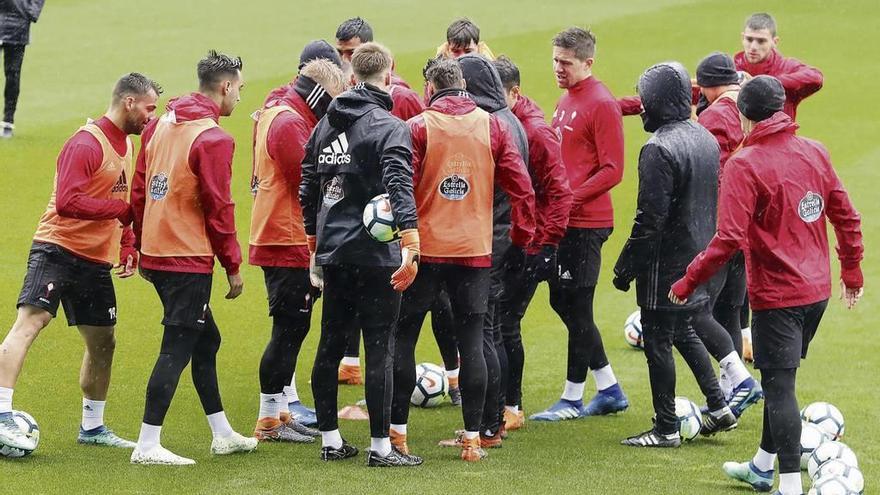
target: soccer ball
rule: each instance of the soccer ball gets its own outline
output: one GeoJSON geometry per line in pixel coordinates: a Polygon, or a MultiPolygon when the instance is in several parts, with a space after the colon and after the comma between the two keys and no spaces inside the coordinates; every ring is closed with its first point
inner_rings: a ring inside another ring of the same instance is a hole
{"type": "MultiPolygon", "coordinates": [[[[13,421],[25,435],[34,441],[35,447],[39,444],[40,431],[37,423],[31,415],[22,411],[12,411],[13,421]]],[[[15,458],[25,457],[31,454],[34,450],[27,450],[10,447],[6,445],[0,444],[0,457],[15,458]]]]}
{"type": "Polygon", "coordinates": [[[626,320],[624,326],[624,336],[626,341],[631,347],[639,349],[644,349],[644,346],[640,316],[640,310],[637,310],[629,315],[626,320]]]}
{"type": "Polygon", "coordinates": [[[411,397],[411,404],[422,407],[434,407],[440,404],[447,394],[449,388],[447,376],[444,369],[434,364],[428,363],[421,363],[416,368],[416,384],[411,397]]]}
{"type": "Polygon", "coordinates": [[[852,466],[838,459],[833,459],[823,463],[818,469],[813,478],[813,482],[834,476],[839,476],[845,479],[855,491],[861,493],[864,489],[864,477],[858,467],[852,466]]]}
{"type": "Polygon", "coordinates": [[[684,397],[675,397],[675,411],[679,421],[679,429],[682,440],[689,441],[698,436],[702,426],[702,416],[699,407],[695,403],[684,397]]]}
{"type": "Polygon", "coordinates": [[[821,465],[827,461],[837,459],[851,466],[858,467],[858,461],[853,451],[847,446],[841,442],[837,441],[826,441],[814,450],[808,461],[808,472],[811,478],[814,478],[821,465]]]}
{"type": "Polygon", "coordinates": [[[399,239],[399,229],[394,219],[388,194],[380,194],[369,201],[365,207],[363,213],[363,224],[366,230],[373,239],[383,243],[389,243],[399,239]]]}
{"type": "Polygon", "coordinates": [[[806,422],[802,422],[802,430],[800,443],[801,447],[801,469],[806,471],[809,457],[817,447],[830,439],[822,428],[815,424],[806,422]]]}
{"type": "Polygon", "coordinates": [[[807,495],[858,495],[860,492],[854,489],[854,488],[847,479],[837,475],[833,475],[828,477],[824,477],[815,482],[807,495]]]}
{"type": "Polygon", "coordinates": [[[831,440],[838,440],[844,435],[845,429],[845,424],[843,414],[833,405],[826,402],[814,402],[801,410],[801,417],[804,421],[812,423],[817,425],[823,429],[831,440]]]}

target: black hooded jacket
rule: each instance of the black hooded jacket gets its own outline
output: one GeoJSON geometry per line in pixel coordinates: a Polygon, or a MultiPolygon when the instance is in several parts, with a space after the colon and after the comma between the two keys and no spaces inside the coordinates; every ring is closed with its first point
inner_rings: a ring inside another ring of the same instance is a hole
{"type": "Polygon", "coordinates": [[[300,195],[306,234],[317,236],[316,264],[321,265],[352,264],[370,266],[398,266],[401,260],[399,243],[383,244],[371,238],[362,224],[364,207],[373,197],[387,192],[398,227],[402,230],[418,227],[412,180],[412,156],[410,131],[403,121],[389,113],[393,102],[388,94],[369,84],[360,84],[336,98],[330,105],[326,115],[319,121],[306,147],[302,168],[300,195]]]}
{"type": "Polygon", "coordinates": [[[615,266],[615,284],[622,288],[636,279],[637,299],[640,308],[654,310],[692,310],[707,303],[708,297],[704,289],[694,294],[684,306],[675,306],[667,297],[671,284],[683,276],[689,263],[705,248],[716,230],[719,148],[712,134],[691,119],[691,84],[687,72],[681,64],[673,62],[655,65],[644,73],[639,82],[639,92],[645,111],[642,117],[645,130],[654,134],[642,148],[639,157],[639,188],[637,208],[632,231],[615,266]]]}
{"type": "MultiPolygon", "coordinates": [[[[519,120],[509,109],[506,102],[504,89],[500,76],[491,61],[480,55],[465,55],[457,59],[467,85],[466,89],[479,108],[495,115],[509,126],[524,163],[529,170],[529,156],[527,135],[519,120]]],[[[498,266],[500,260],[512,244],[509,235],[511,223],[510,216],[511,206],[508,196],[496,182],[494,190],[493,217],[493,265],[498,266]]]]}
{"type": "Polygon", "coordinates": [[[27,45],[30,41],[30,24],[37,22],[44,4],[44,0],[0,0],[0,44],[21,45],[27,45]]]}

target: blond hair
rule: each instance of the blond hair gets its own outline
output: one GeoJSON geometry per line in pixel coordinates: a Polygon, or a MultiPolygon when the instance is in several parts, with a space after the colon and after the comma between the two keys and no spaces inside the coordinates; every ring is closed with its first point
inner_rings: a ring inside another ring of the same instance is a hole
{"type": "Polygon", "coordinates": [[[307,63],[300,71],[300,75],[307,77],[311,79],[321,86],[333,97],[345,91],[347,86],[342,70],[334,63],[326,59],[316,59],[307,63]]]}
{"type": "Polygon", "coordinates": [[[356,48],[352,56],[351,63],[353,72],[358,82],[366,82],[383,84],[384,75],[392,68],[392,54],[387,48],[380,44],[373,42],[363,44],[356,48]]]}

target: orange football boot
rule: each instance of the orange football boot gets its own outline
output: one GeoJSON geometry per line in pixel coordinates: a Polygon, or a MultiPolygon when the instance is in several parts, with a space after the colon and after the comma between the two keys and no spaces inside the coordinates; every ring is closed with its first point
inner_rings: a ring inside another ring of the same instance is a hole
{"type": "Polygon", "coordinates": [[[338,381],[340,384],[355,385],[359,385],[363,384],[361,370],[359,365],[343,365],[338,368],[338,381]]]}

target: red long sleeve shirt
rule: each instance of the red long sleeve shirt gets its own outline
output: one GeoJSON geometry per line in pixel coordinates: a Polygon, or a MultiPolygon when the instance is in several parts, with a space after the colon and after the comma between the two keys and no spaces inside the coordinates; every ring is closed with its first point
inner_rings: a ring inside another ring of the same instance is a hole
{"type": "Polygon", "coordinates": [[[622,181],[624,162],[624,137],[621,111],[617,101],[603,83],[591,76],[571,87],[560,99],[554,112],[552,125],[561,137],[562,160],[565,166],[573,196],[573,202],[568,226],[578,228],[605,228],[613,226],[613,207],[609,190],[622,181]]]}
{"type": "Polygon", "coordinates": [[[823,74],[817,69],[807,65],[794,58],[787,58],[774,49],[765,60],[756,64],[749,63],[745,57],[744,52],[739,52],[733,57],[737,70],[744,71],[753,76],[764,75],[770,75],[780,80],[786,92],[786,100],[783,111],[794,120],[796,116],[797,108],[801,101],[820,90],[823,85],[823,74]]]}
{"type": "MultiPolygon", "coordinates": [[[[242,260],[241,251],[237,238],[234,215],[234,203],[231,197],[232,160],[234,152],[234,139],[219,126],[201,133],[192,144],[188,158],[191,172],[199,178],[200,192],[199,198],[205,215],[206,232],[215,255],[229,275],[237,274],[242,260]]],[[[152,138],[158,119],[148,123],[142,137],[142,145],[137,159],[135,175],[133,181],[131,198],[134,215],[134,229],[139,247],[145,204],[146,147],[152,138]]],[[[201,94],[193,93],[170,101],[166,108],[167,112],[173,110],[178,121],[187,121],[209,118],[219,122],[220,110],[216,103],[201,94]]],[[[141,256],[141,265],[145,268],[163,271],[195,273],[213,273],[214,256],[166,257],[141,256]]]]}
{"type": "Polygon", "coordinates": [[[721,181],[725,164],[733,152],[740,146],[744,137],[741,124],[739,111],[735,100],[725,97],[715,101],[701,113],[697,122],[711,132],[718,142],[720,149],[719,181],[721,181]]]}
{"type": "Polygon", "coordinates": [[[796,136],[797,124],[785,113],[779,112],[772,117],[759,123],[745,140],[744,147],[728,160],[720,197],[718,230],[706,249],[689,265],[685,277],[673,284],[672,291],[679,297],[688,297],[700,285],[704,283],[740,249],[745,255],[750,303],[753,309],[762,310],[806,305],[830,298],[831,280],[826,218],[831,222],[837,238],[842,280],[849,289],[863,287],[863,278],[860,266],[864,251],[859,216],[831,164],[827,150],[818,142],[796,136]]]}
{"type": "MultiPolygon", "coordinates": [[[[314,114],[299,94],[289,85],[283,93],[273,91],[267,99],[264,109],[279,104],[291,106],[298,113],[282,112],[274,119],[269,129],[267,140],[267,151],[271,158],[279,162],[285,179],[292,191],[298,191],[301,180],[301,163],[305,153],[305,146],[317,122],[314,114]]],[[[257,266],[274,266],[300,268],[309,268],[309,254],[307,246],[295,246],[249,245],[249,264],[257,266]]]]}
{"type": "MultiPolygon", "coordinates": [[[[496,167],[495,174],[496,180],[508,195],[511,205],[511,229],[510,234],[513,244],[523,248],[529,247],[535,232],[535,198],[530,177],[524,172],[526,168],[523,162],[509,129],[496,116],[490,115],[490,136],[492,152],[496,167]]],[[[428,132],[426,124],[420,115],[408,121],[412,136],[413,152],[413,182],[418,185],[422,163],[427,147],[428,132]]],[[[433,101],[429,108],[448,115],[464,115],[476,109],[476,105],[468,96],[442,96],[433,101]]],[[[461,258],[446,258],[422,257],[421,262],[456,264],[466,266],[486,268],[492,266],[491,255],[477,257],[461,258]]]]}
{"type": "Polygon", "coordinates": [[[530,99],[521,95],[512,111],[522,124],[528,139],[530,173],[532,177],[532,184],[535,191],[536,217],[536,232],[529,251],[534,254],[544,245],[557,246],[565,233],[572,202],[572,195],[565,169],[561,157],[561,143],[558,135],[546,122],[543,111],[530,99]]]}

